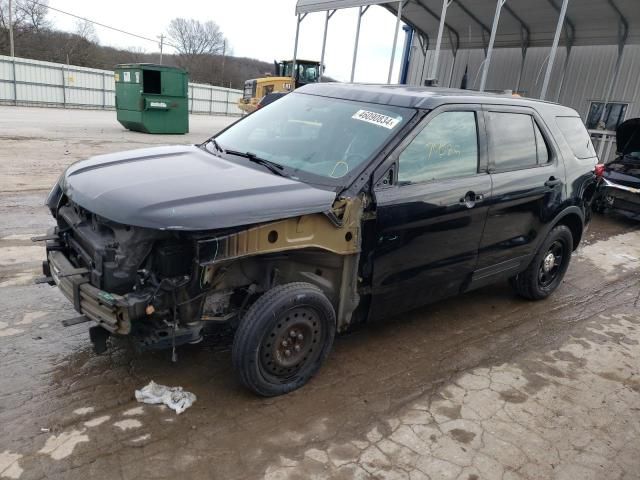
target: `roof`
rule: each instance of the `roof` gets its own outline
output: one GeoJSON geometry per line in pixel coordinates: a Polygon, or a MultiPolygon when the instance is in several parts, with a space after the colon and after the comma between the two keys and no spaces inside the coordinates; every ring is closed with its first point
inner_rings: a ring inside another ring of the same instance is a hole
{"type": "MultiPolygon", "coordinates": [[[[574,45],[617,45],[626,30],[626,44],[640,44],[640,9],[638,0],[571,0],[568,4],[565,30],[574,45]]],[[[562,0],[508,0],[502,8],[494,47],[520,47],[527,38],[529,46],[548,46],[552,43],[562,0]]],[[[497,0],[454,0],[449,6],[446,16],[446,27],[442,40],[444,48],[485,48],[489,41],[497,0]]],[[[405,0],[401,18],[419,32],[428,37],[434,46],[436,40],[443,0],[405,0]]],[[[398,0],[297,0],[296,14],[354,7],[361,5],[380,4],[396,15],[398,0]]],[[[564,34],[560,43],[567,42],[564,34]]]]}
{"type": "Polygon", "coordinates": [[[148,68],[155,69],[172,70],[176,70],[182,72],[187,72],[183,68],[169,65],[165,65],[150,63],[128,63],[126,64],[120,64],[115,66],[115,69],[132,68],[148,68]]]}
{"type": "Polygon", "coordinates": [[[390,0],[298,0],[296,7],[296,14],[300,14],[313,12],[362,6],[366,5],[381,4],[388,2],[390,0]]]}
{"type": "Polygon", "coordinates": [[[555,103],[505,94],[500,94],[457,89],[429,87],[419,87],[404,85],[369,84],[330,83],[308,84],[296,90],[295,93],[300,93],[344,99],[356,101],[401,107],[431,109],[446,103],[477,103],[537,107],[560,109],[566,113],[573,110],[555,103]]]}

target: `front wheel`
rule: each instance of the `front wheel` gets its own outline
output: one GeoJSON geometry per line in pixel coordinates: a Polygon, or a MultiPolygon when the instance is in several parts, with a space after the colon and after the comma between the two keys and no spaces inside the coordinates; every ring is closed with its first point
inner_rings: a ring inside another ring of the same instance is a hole
{"type": "Polygon", "coordinates": [[[240,324],[234,338],[232,353],[233,364],[243,385],[261,396],[273,396],[287,393],[303,386],[318,370],[330,352],[336,329],[336,320],[333,306],[320,289],[310,283],[296,282],[274,287],[261,296],[249,309],[240,324]]]}
{"type": "Polygon", "coordinates": [[[573,238],[570,229],[564,225],[559,225],[552,229],[531,262],[527,269],[511,279],[511,284],[519,295],[527,299],[538,300],[548,297],[560,284],[569,266],[573,245],[573,238]]]}

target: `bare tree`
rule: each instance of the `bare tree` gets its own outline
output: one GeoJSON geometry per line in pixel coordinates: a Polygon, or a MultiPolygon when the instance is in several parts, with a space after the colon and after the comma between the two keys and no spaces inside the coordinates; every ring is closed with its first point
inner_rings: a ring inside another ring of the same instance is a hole
{"type": "Polygon", "coordinates": [[[51,22],[46,17],[48,13],[48,0],[16,0],[16,12],[21,19],[22,19],[24,28],[31,29],[37,32],[51,27],[51,22]]]}
{"type": "MultiPolygon", "coordinates": [[[[8,0],[0,0],[0,28],[4,29],[8,29],[9,25],[9,4],[8,0]]],[[[14,30],[19,30],[22,26],[24,22],[24,13],[18,9],[16,4],[14,2],[12,10],[12,22],[14,30]]]]}
{"type": "Polygon", "coordinates": [[[75,24],[75,34],[82,39],[92,43],[98,43],[98,39],[94,25],[90,21],[86,20],[77,20],[75,24]]]}
{"type": "Polygon", "coordinates": [[[181,56],[192,58],[199,55],[213,55],[222,53],[225,41],[224,36],[219,27],[215,22],[211,21],[203,22],[193,19],[175,18],[169,23],[168,34],[170,41],[181,56]]]}

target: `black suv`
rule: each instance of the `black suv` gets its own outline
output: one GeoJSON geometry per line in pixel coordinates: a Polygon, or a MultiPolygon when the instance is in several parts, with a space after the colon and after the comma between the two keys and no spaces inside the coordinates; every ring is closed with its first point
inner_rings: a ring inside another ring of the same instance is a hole
{"type": "Polygon", "coordinates": [[[151,148],[94,157],[68,167],[46,201],[58,225],[46,235],[45,281],[57,285],[85,318],[97,324],[89,330],[97,351],[105,350],[107,335],[131,335],[141,346],[158,348],[198,342],[207,323],[229,322],[235,329],[232,359],[243,385],[266,397],[288,392],[305,384],[327,357],[335,335],[360,322],[397,313],[507,278],[521,296],[534,300],[545,298],[559,286],[589,218],[589,205],[595,190],[596,154],[577,112],[559,105],[503,95],[490,95],[457,90],[345,84],[316,84],[303,87],[237,122],[200,145],[151,148]]]}

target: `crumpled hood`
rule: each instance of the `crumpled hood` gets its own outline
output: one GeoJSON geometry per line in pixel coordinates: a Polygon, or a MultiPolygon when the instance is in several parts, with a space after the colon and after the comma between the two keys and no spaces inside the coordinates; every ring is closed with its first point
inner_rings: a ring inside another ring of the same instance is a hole
{"type": "Polygon", "coordinates": [[[225,160],[206,152],[195,146],[165,146],[116,153],[97,156],[75,163],[67,169],[60,182],[61,189],[72,201],[92,212],[110,220],[127,225],[167,230],[207,230],[251,224],[329,210],[335,198],[335,191],[322,189],[291,179],[225,160]]]}
{"type": "Polygon", "coordinates": [[[634,118],[625,121],[618,126],[616,130],[616,148],[620,154],[625,155],[634,152],[640,152],[640,118],[634,118]]]}

